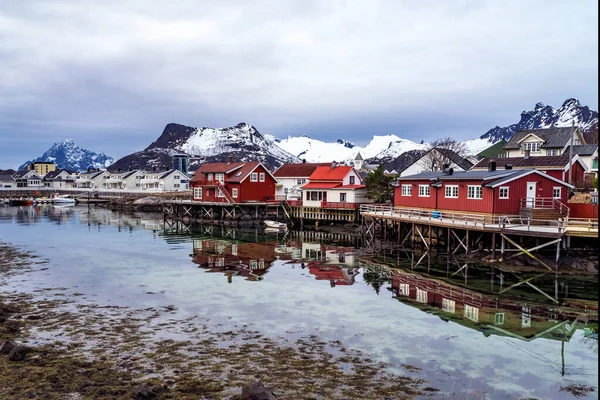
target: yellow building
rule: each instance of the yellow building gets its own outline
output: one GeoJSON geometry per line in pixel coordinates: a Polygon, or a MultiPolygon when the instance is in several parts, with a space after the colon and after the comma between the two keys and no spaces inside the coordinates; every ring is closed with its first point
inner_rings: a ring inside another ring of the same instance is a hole
{"type": "Polygon", "coordinates": [[[56,170],[56,166],[54,163],[50,162],[35,162],[31,164],[30,164],[28,169],[30,170],[34,170],[35,172],[41,176],[45,176],[47,173],[52,172],[56,170]]]}

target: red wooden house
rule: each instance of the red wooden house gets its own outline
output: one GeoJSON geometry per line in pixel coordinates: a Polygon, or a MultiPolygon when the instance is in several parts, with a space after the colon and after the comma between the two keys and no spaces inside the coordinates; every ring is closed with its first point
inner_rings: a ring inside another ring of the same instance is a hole
{"type": "Polygon", "coordinates": [[[564,216],[568,211],[567,205],[568,191],[574,186],[538,170],[525,169],[521,170],[506,169],[497,171],[494,167],[487,170],[473,170],[457,172],[448,169],[444,172],[427,172],[399,178],[394,193],[394,206],[403,208],[486,214],[494,216],[499,215],[519,215],[523,209],[561,209],[564,216]]]}
{"type": "Polygon", "coordinates": [[[193,188],[193,201],[212,203],[216,202],[231,203],[254,202],[263,202],[274,199],[276,179],[260,162],[229,162],[225,163],[205,163],[195,173],[189,185],[193,188]]]}
{"type": "Polygon", "coordinates": [[[543,172],[553,177],[569,183],[569,174],[571,174],[571,183],[576,187],[582,187],[584,182],[584,176],[587,168],[580,156],[576,154],[571,159],[567,153],[559,156],[516,157],[506,158],[484,158],[471,168],[471,170],[488,170],[491,163],[503,168],[508,165],[515,169],[535,169],[543,172]]]}

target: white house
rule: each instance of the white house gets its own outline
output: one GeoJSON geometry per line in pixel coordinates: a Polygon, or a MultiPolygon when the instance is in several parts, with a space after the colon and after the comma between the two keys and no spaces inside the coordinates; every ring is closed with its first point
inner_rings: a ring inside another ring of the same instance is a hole
{"type": "Polygon", "coordinates": [[[503,157],[521,157],[527,152],[531,157],[542,156],[557,156],[565,154],[572,141],[575,146],[586,144],[585,140],[582,133],[578,127],[563,127],[557,128],[538,129],[517,131],[503,147],[503,157]]]}
{"type": "Polygon", "coordinates": [[[0,188],[15,188],[16,186],[16,182],[12,175],[0,175],[0,188]]]}
{"type": "Polygon", "coordinates": [[[88,171],[75,176],[75,186],[78,188],[95,188],[97,189],[106,188],[105,180],[111,175],[107,170],[90,169],[88,171]]]}
{"type": "Polygon", "coordinates": [[[470,169],[473,165],[471,162],[460,156],[455,152],[451,150],[440,148],[432,148],[403,170],[401,172],[399,177],[403,177],[417,174],[438,169],[442,164],[446,164],[449,168],[453,168],[454,171],[465,171],[470,169]],[[433,166],[434,162],[435,161],[435,167],[433,166]]]}
{"type": "Polygon", "coordinates": [[[35,172],[35,170],[29,170],[27,171],[17,171],[13,176],[16,183],[16,187],[34,187],[38,188],[43,187],[42,176],[35,172]]]}
{"type": "Polygon", "coordinates": [[[302,186],[303,196],[303,206],[310,207],[321,207],[325,208],[336,207],[346,204],[351,208],[359,203],[371,202],[366,197],[366,187],[357,171],[351,166],[338,166],[335,162],[328,166],[318,166],[309,178],[309,183],[302,186]]]}
{"type": "Polygon", "coordinates": [[[277,179],[275,195],[275,200],[302,200],[302,186],[308,183],[310,175],[314,172],[317,167],[330,165],[328,163],[301,163],[297,164],[283,164],[280,168],[275,171],[273,175],[277,179]]]}
{"type": "Polygon", "coordinates": [[[164,172],[160,175],[159,182],[159,188],[163,191],[184,191],[189,189],[189,184],[190,176],[179,170],[175,169],[171,169],[171,170],[164,172]]]}
{"type": "Polygon", "coordinates": [[[72,188],[76,187],[75,178],[72,174],[62,169],[58,169],[47,173],[43,178],[43,183],[45,187],[52,188],[61,188],[63,189],[68,188],[72,188]]]}
{"type": "MultiPolygon", "coordinates": [[[[585,145],[577,145],[573,146],[572,155],[578,155],[582,162],[585,164],[586,168],[585,173],[593,173],[597,174],[598,170],[598,144],[587,144],[585,145]]],[[[570,153],[570,149],[568,146],[563,153],[568,155],[570,153]]]]}

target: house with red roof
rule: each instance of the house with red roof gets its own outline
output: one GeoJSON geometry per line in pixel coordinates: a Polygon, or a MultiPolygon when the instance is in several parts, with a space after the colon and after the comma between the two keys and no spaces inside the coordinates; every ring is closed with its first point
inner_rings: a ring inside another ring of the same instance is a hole
{"type": "Polygon", "coordinates": [[[309,182],[309,178],[318,166],[329,166],[329,163],[296,163],[294,164],[284,164],[273,173],[277,180],[275,195],[275,200],[283,200],[302,201],[302,191],[301,187],[305,184],[309,182]]]}
{"type": "Polygon", "coordinates": [[[352,166],[339,165],[335,162],[326,166],[318,166],[309,177],[309,182],[301,187],[303,195],[303,207],[326,208],[356,208],[357,204],[370,202],[366,196],[366,188],[360,176],[352,166]]]}
{"type": "Polygon", "coordinates": [[[193,190],[193,200],[198,202],[219,203],[265,202],[273,199],[277,180],[260,162],[235,162],[231,161],[224,163],[206,163],[201,165],[190,182],[190,186],[193,190]]]}

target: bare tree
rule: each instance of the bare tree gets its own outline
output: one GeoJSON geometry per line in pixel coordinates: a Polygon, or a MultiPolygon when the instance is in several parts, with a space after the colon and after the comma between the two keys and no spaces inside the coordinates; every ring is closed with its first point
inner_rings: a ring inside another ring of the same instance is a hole
{"type": "Polygon", "coordinates": [[[448,137],[442,139],[438,139],[429,143],[426,149],[426,154],[421,158],[420,165],[425,171],[443,171],[444,165],[448,165],[455,161],[456,156],[465,157],[467,154],[467,148],[465,144],[448,137]]]}

